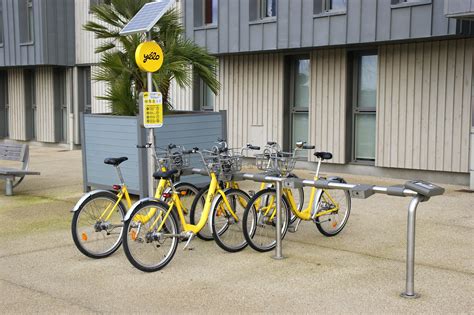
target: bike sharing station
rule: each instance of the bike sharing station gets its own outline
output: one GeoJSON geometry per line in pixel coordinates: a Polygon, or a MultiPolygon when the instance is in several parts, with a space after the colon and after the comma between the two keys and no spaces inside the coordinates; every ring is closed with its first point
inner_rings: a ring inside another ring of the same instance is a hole
{"type": "MultiPolygon", "coordinates": [[[[366,199],[375,194],[383,194],[398,197],[412,197],[408,207],[407,228],[406,273],[406,287],[401,296],[405,298],[415,298],[420,297],[414,290],[415,239],[416,211],[420,202],[426,202],[432,197],[444,194],[444,189],[431,183],[419,180],[408,181],[403,185],[391,186],[387,187],[363,184],[349,184],[329,179],[307,180],[294,178],[271,176],[263,174],[240,173],[233,176],[233,180],[249,180],[257,182],[272,183],[276,191],[276,243],[274,259],[283,259],[282,244],[282,189],[289,188],[313,187],[328,190],[334,189],[348,191],[352,198],[366,199]]],[[[138,33],[146,33],[148,41],[140,44],[136,52],[136,62],[141,70],[147,72],[147,91],[140,94],[140,102],[143,118],[143,126],[148,129],[148,183],[149,195],[153,197],[153,178],[154,166],[153,157],[154,141],[153,128],[160,128],[163,124],[163,111],[162,96],[160,92],[153,92],[152,73],[158,71],[163,62],[163,53],[158,44],[151,40],[151,30],[162,16],[173,4],[174,0],[169,1],[147,3],[120,33],[122,35],[128,35],[138,33]]],[[[208,176],[207,170],[194,168],[189,172],[208,176]]]]}
{"type": "Polygon", "coordinates": [[[145,4],[140,10],[120,32],[120,35],[124,36],[139,33],[147,33],[147,41],[140,44],[135,53],[135,60],[140,70],[147,72],[147,92],[140,93],[139,100],[139,104],[143,118],[142,124],[147,130],[148,156],[148,196],[153,197],[154,191],[153,180],[154,164],[153,153],[155,141],[154,137],[153,128],[159,128],[163,126],[163,109],[162,94],[159,92],[153,92],[153,85],[152,74],[160,69],[163,63],[164,55],[160,46],[154,41],[152,41],[151,32],[152,29],[167,10],[171,8],[175,1],[173,0],[167,0],[169,1],[153,2],[145,4]]]}

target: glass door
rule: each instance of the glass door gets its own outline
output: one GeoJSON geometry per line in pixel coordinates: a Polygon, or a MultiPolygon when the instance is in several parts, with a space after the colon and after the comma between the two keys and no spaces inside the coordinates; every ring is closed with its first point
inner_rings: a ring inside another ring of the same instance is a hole
{"type": "Polygon", "coordinates": [[[377,66],[378,58],[376,54],[359,54],[355,56],[354,69],[354,76],[355,84],[353,84],[354,89],[353,98],[353,161],[365,161],[371,163],[375,161],[376,144],[375,140],[376,132],[376,105],[377,83],[377,66]]]}
{"type": "Polygon", "coordinates": [[[0,74],[0,138],[6,138],[9,136],[8,117],[8,93],[7,74],[5,71],[1,71],[0,74]]]}
{"type": "MultiPolygon", "coordinates": [[[[299,56],[289,58],[289,73],[287,86],[289,87],[288,95],[289,107],[289,132],[290,132],[288,149],[293,150],[296,142],[301,141],[307,142],[309,137],[308,126],[309,120],[308,113],[310,101],[310,61],[309,56],[299,56]]],[[[306,152],[301,153],[306,157],[306,152]]]]}

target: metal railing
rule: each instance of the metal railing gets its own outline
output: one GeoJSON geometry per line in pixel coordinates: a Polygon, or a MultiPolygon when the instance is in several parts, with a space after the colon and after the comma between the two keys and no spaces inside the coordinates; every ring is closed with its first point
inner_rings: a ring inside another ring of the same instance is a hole
{"type": "MultiPolygon", "coordinates": [[[[416,212],[419,202],[427,201],[430,197],[443,194],[445,189],[426,182],[437,189],[431,194],[425,194],[425,195],[401,185],[397,186],[379,186],[363,184],[353,184],[341,183],[325,179],[313,180],[306,180],[295,178],[285,178],[260,174],[253,174],[246,173],[234,175],[233,180],[251,180],[257,182],[265,182],[274,183],[277,197],[276,232],[276,243],[274,259],[283,259],[282,247],[281,226],[281,210],[282,188],[297,188],[305,186],[321,189],[337,189],[349,191],[352,198],[364,199],[368,198],[374,194],[384,194],[392,196],[405,197],[413,197],[408,207],[407,230],[406,280],[406,286],[405,291],[400,294],[405,298],[416,298],[420,295],[414,292],[414,286],[415,239],[416,212]]],[[[208,174],[200,169],[192,169],[192,172],[198,174],[208,174]]]]}

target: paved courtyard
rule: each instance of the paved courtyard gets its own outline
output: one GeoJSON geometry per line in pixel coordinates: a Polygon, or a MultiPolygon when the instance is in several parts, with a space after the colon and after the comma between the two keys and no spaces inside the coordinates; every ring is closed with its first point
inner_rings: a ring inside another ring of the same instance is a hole
{"type": "MultiPolygon", "coordinates": [[[[192,252],[179,250],[171,263],[164,270],[151,274],[141,272],[131,266],[121,250],[109,258],[98,260],[88,259],[75,248],[70,233],[71,209],[82,193],[81,151],[67,151],[60,148],[31,147],[31,169],[41,171],[42,176],[30,176],[16,189],[14,197],[5,197],[3,183],[0,193],[0,306],[2,313],[130,313],[342,313],[474,313],[474,239],[473,228],[474,194],[461,191],[464,187],[443,185],[447,190],[445,195],[421,204],[418,209],[416,243],[415,289],[422,297],[413,301],[398,297],[405,284],[406,218],[409,199],[378,195],[365,200],[353,200],[351,217],[343,232],[332,238],[323,237],[312,223],[303,222],[298,232],[285,237],[283,251],[286,259],[279,261],[271,259],[272,253],[260,254],[249,248],[239,253],[232,254],[224,252],[212,242],[194,241],[192,252]]],[[[388,185],[404,181],[367,177],[342,175],[350,182],[388,185]]],[[[309,172],[299,171],[299,176],[310,177],[309,172]]],[[[251,189],[255,184],[246,182],[245,188],[251,189]]]]}

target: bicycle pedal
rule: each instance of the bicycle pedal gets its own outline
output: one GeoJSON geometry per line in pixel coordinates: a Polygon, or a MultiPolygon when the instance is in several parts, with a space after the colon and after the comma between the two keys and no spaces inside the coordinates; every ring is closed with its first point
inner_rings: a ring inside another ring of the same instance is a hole
{"type": "Polygon", "coordinates": [[[189,249],[187,250],[192,250],[192,248],[187,249],[189,248],[187,247],[191,244],[190,243],[194,237],[196,235],[194,234],[190,234],[188,239],[184,247],[183,246],[183,251],[189,249]]]}
{"type": "Polygon", "coordinates": [[[297,230],[298,229],[294,226],[289,226],[287,231],[291,233],[295,233],[297,230]]]}

